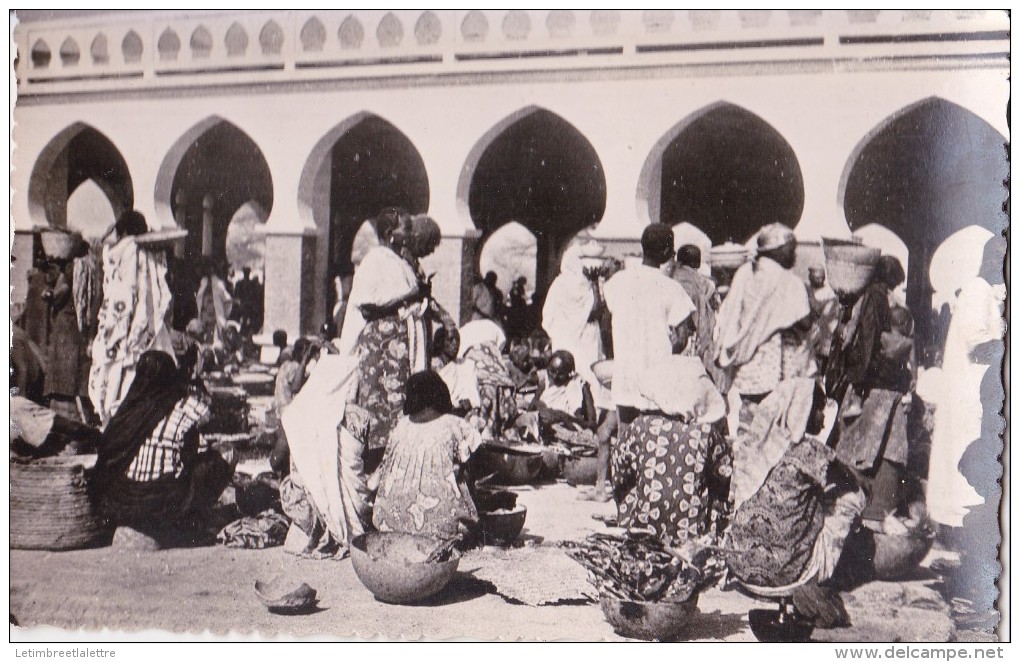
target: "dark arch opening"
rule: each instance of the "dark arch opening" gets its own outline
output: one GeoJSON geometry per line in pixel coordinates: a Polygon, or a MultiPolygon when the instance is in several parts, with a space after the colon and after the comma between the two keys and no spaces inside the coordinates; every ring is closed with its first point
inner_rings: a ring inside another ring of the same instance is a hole
{"type": "Polygon", "coordinates": [[[483,232],[483,241],[506,223],[518,222],[534,234],[538,242],[535,301],[540,305],[552,280],[558,272],[559,258],[571,239],[581,230],[599,222],[604,214],[606,202],[606,182],[601,162],[595,150],[585,137],[567,121],[547,110],[537,109],[507,126],[484,150],[475,168],[468,195],[469,213],[476,227],[483,232]]]}
{"type": "Polygon", "coordinates": [[[1005,208],[1008,192],[1004,184],[1009,175],[1006,140],[995,128],[969,110],[939,98],[932,97],[895,115],[872,134],[848,165],[843,201],[848,224],[853,231],[869,223],[879,223],[899,235],[911,251],[907,284],[908,304],[917,320],[917,338],[930,349],[940,347],[943,336],[931,311],[932,289],[927,273],[932,256],[941,243],[960,229],[976,224],[987,228],[997,235],[1002,233],[1008,223],[1005,208]]]}
{"type": "MultiPolygon", "coordinates": [[[[352,253],[355,236],[365,220],[375,217],[382,209],[392,206],[400,207],[413,214],[426,213],[430,199],[430,190],[424,162],[414,144],[397,128],[382,118],[369,115],[342,134],[333,145],[330,158],[329,249],[328,261],[331,276],[353,274],[352,253]]],[[[326,285],[332,291],[331,282],[326,285]]]]}
{"type": "Polygon", "coordinates": [[[804,187],[799,163],[791,146],[773,127],[753,113],[731,104],[720,104],[707,110],[686,124],[663,150],[661,160],[661,180],[659,217],[651,219],[672,225],[687,222],[702,230],[716,244],[731,240],[744,244],[765,224],[779,222],[794,228],[800,218],[804,204],[804,187]]]}
{"type": "Polygon", "coordinates": [[[230,221],[243,205],[253,201],[268,215],[273,205],[273,183],[268,165],[260,149],[246,133],[229,122],[222,120],[211,126],[194,140],[184,154],[175,172],[171,189],[171,210],[179,225],[189,231],[185,244],[185,257],[192,260],[204,255],[212,258],[221,265],[226,262],[226,238],[230,221]]]}
{"type": "Polygon", "coordinates": [[[57,135],[43,152],[33,170],[30,187],[30,205],[41,212],[44,218],[38,220],[57,227],[67,227],[67,203],[72,194],[86,181],[92,180],[109,200],[114,217],[133,206],[134,202],[132,179],[125,159],[109,139],[97,130],[84,124],[75,124],[57,135]]]}

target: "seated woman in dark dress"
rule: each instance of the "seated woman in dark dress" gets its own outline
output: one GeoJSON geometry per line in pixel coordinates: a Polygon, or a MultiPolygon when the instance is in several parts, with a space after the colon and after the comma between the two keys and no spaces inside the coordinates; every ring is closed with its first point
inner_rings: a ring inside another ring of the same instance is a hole
{"type": "Polygon", "coordinates": [[[179,370],[170,355],[160,351],[149,351],[140,356],[134,380],[126,397],[104,430],[99,449],[94,480],[101,512],[112,524],[137,530],[164,544],[201,542],[211,533],[203,529],[204,519],[232,477],[233,467],[216,451],[202,448],[198,429],[210,416],[209,398],[198,388],[188,386],[195,363],[195,351],[179,370]]]}

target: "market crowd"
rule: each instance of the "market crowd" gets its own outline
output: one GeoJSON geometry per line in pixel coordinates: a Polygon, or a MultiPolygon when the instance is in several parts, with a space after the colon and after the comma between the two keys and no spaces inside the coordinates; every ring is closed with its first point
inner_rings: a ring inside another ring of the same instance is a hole
{"type": "MultiPolygon", "coordinates": [[[[920,399],[913,315],[895,293],[905,280],[904,267],[890,254],[857,266],[869,273],[857,288],[838,287],[821,262],[796,275],[797,242],[791,229],[777,223],[761,229],[751,251],[732,245],[704,256],[693,244],[676,248],[670,226],[650,224],[641,235],[641,255],[617,261],[592,239],[570,244],[543,301],[529,302],[520,278],[505,296],[492,273],[472,288],[462,325],[434,299],[422,261],[439,247],[441,230],[431,218],[388,207],[371,221],[378,240],[339,289],[333,319],[318,335],[293,341],[276,333],[274,414],[279,423],[271,459],[288,525],[286,549],[314,558],[343,555],[354,536],[370,530],[399,531],[478,545],[479,502],[496,472],[492,458],[524,449],[544,458],[535,479],[556,475],[558,457],[596,457],[597,479],[579,497],[616,503],[620,528],[649,534],[687,560],[715,549],[733,581],[758,596],[788,598],[820,622],[839,623],[838,587],[865,533],[931,539],[938,524],[948,544],[958,546],[975,588],[996,579],[995,548],[984,533],[997,522],[995,427],[979,406],[1002,355],[1002,260],[998,240],[990,241],[986,267],[961,290],[943,353],[944,390],[933,403],[920,399]]],[[[199,534],[234,470],[230,456],[209,447],[200,431],[211,410],[202,377],[264,360],[250,336],[262,328],[261,285],[247,274],[234,285],[208,260],[192,275],[185,264],[139,241],[148,231],[141,215],[128,211],[103,246],[76,245],[72,253],[41,262],[30,278],[28,300],[14,330],[12,350],[12,452],[30,457],[63,452],[96,452],[96,498],[112,524],[149,532],[199,534]]]]}

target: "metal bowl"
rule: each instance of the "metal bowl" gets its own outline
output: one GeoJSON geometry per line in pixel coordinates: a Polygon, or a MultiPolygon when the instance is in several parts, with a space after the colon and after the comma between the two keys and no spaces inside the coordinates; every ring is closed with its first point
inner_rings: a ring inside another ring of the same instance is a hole
{"type": "Polygon", "coordinates": [[[627,601],[604,595],[600,600],[601,608],[606,619],[618,634],[625,637],[653,641],[668,641],[675,640],[686,631],[691,618],[697,612],[698,594],[685,601],[676,603],[666,602],[643,602],[627,601]]]}
{"type": "Polygon", "coordinates": [[[494,474],[493,483],[503,485],[520,485],[531,484],[537,480],[545,465],[541,454],[528,454],[504,453],[488,448],[481,459],[480,475],[494,474]]]}
{"type": "Polygon", "coordinates": [[[598,467],[598,456],[563,456],[561,463],[561,475],[571,486],[586,485],[595,485],[597,481],[598,467]]]}
{"type": "Polygon", "coordinates": [[[354,537],[351,546],[351,557],[355,572],[364,586],[380,601],[395,604],[411,604],[425,600],[443,589],[456,572],[460,559],[459,552],[452,550],[449,560],[426,564],[425,559],[443,542],[432,538],[396,532],[371,532],[354,537]]]}
{"type": "Polygon", "coordinates": [[[523,529],[526,520],[527,510],[526,506],[519,504],[512,509],[507,510],[503,509],[492,512],[482,512],[479,517],[484,544],[495,545],[507,545],[515,541],[523,529]]]}
{"type": "Polygon", "coordinates": [[[257,580],[254,585],[254,589],[258,598],[270,612],[284,614],[297,614],[313,609],[317,602],[317,591],[304,583],[295,588],[290,588],[279,582],[264,582],[257,580]]]}

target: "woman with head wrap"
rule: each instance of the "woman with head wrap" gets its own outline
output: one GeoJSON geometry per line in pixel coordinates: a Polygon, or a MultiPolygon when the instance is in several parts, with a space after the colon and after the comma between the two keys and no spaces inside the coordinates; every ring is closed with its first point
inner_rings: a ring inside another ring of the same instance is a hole
{"type": "Polygon", "coordinates": [[[613,452],[614,495],[618,504],[620,525],[632,529],[650,529],[667,545],[678,546],[707,534],[720,534],[724,526],[729,487],[730,458],[728,448],[719,425],[726,412],[725,402],[709,377],[700,358],[672,355],[646,371],[638,384],[640,394],[656,407],[659,411],[642,411],[630,425],[622,426],[619,443],[613,452]]]}
{"type": "Polygon", "coordinates": [[[421,259],[433,254],[440,244],[442,239],[440,227],[431,217],[422,214],[402,219],[401,224],[394,232],[394,244],[400,246],[400,253],[418,275],[421,289],[428,294],[427,306],[425,313],[426,328],[431,336],[438,325],[450,331],[457,329],[457,324],[449,314],[431,295],[431,286],[432,275],[426,275],[421,264],[421,259]]]}
{"type": "Polygon", "coordinates": [[[863,474],[869,504],[863,514],[865,519],[879,523],[899,507],[900,485],[905,474],[908,454],[907,431],[907,405],[902,402],[903,396],[911,390],[912,372],[900,361],[883,351],[883,335],[888,339],[892,330],[892,314],[889,302],[890,292],[902,283],[905,277],[901,264],[894,256],[880,256],[871,281],[853,308],[847,308],[834,336],[826,377],[829,395],[841,403],[837,455],[841,461],[863,474]]]}
{"type": "Polygon", "coordinates": [[[600,321],[605,304],[600,290],[598,266],[601,262],[602,247],[591,242],[586,244],[575,244],[566,250],[561,261],[560,273],[553,281],[548,292],[542,312],[542,325],[549,335],[553,351],[564,350],[570,352],[575,360],[578,374],[588,383],[598,404],[611,409],[608,394],[602,394],[602,388],[591,370],[591,366],[604,358],[600,321]]]}
{"type": "Polygon", "coordinates": [[[813,379],[801,378],[781,382],[760,405],[746,435],[738,437],[734,445],[731,491],[734,513],[727,535],[728,565],[734,577],[758,595],[765,597],[787,597],[794,593],[794,604],[800,608],[795,590],[806,585],[815,585],[831,577],[853,523],[863,506],[863,498],[849,474],[834,461],[834,453],[818,438],[825,426],[826,397],[813,379]]]}
{"type": "MultiPolygon", "coordinates": [[[[806,284],[791,271],[796,257],[796,239],[789,227],[776,223],[764,227],[759,234],[757,259],[740,267],[734,276],[729,292],[720,307],[717,319],[716,349],[718,365],[726,371],[732,384],[724,390],[741,396],[745,423],[751,414],[753,403],[761,400],[783,379],[808,375],[808,358],[795,350],[803,345],[811,320],[811,309],[806,284]]],[[[731,413],[738,413],[731,404],[731,413]]],[[[736,422],[731,414],[731,424],[736,422]]]]}
{"type": "Polygon", "coordinates": [[[443,539],[448,539],[469,532],[477,524],[478,512],[470,491],[467,464],[482,442],[477,430],[451,413],[452,405],[449,392],[444,382],[434,371],[412,374],[406,385],[403,409],[404,416],[391,431],[385,456],[379,471],[380,479],[373,515],[373,523],[380,531],[395,531],[443,539]]]}
{"type": "Polygon", "coordinates": [[[392,207],[380,213],[376,220],[376,228],[382,243],[368,251],[355,273],[344,324],[338,343],[341,355],[357,356],[359,360],[359,373],[356,403],[368,411],[375,420],[366,443],[379,459],[390,429],[399,417],[403,403],[403,387],[410,374],[426,368],[428,338],[424,319],[429,303],[429,292],[422,284],[415,269],[400,254],[405,249],[422,258],[426,245],[433,249],[435,245],[413,242],[407,247],[407,236],[398,230],[409,222],[407,215],[392,207]]]}
{"type": "Polygon", "coordinates": [[[105,429],[100,443],[93,484],[97,490],[100,510],[113,524],[142,531],[163,542],[175,542],[176,536],[185,535],[184,543],[192,541],[203,534],[202,521],[232,477],[232,468],[217,452],[203,448],[197,428],[210,417],[210,406],[206,395],[188,387],[189,375],[178,369],[170,355],[159,351],[147,351],[139,359],[131,388],[105,429]]]}
{"type": "Polygon", "coordinates": [[[516,387],[501,351],[506,342],[506,336],[497,324],[489,320],[478,320],[467,323],[461,329],[460,365],[474,374],[477,394],[471,393],[468,399],[472,407],[466,418],[479,430],[486,441],[499,441],[505,431],[509,431],[518,414],[516,399],[516,387]]]}
{"type": "Polygon", "coordinates": [[[144,352],[154,350],[173,354],[173,345],[167,323],[172,297],[166,279],[167,270],[165,254],[140,248],[133,237],[146,233],[145,219],[138,211],[128,211],[123,214],[114,229],[117,239],[115,244],[105,246],[103,253],[103,301],[99,311],[96,335],[91,348],[92,362],[89,378],[89,396],[103,423],[108,422],[131,386],[136,364],[144,352]]]}

